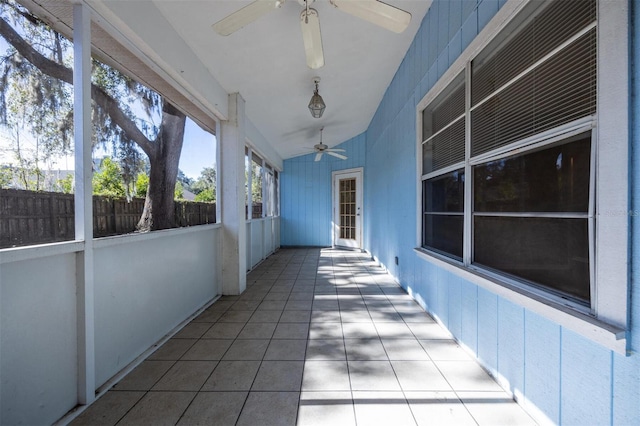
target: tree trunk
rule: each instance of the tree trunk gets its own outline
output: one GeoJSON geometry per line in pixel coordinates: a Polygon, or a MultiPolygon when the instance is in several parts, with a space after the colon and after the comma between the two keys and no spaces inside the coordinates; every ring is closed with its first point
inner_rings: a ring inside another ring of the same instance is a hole
{"type": "Polygon", "coordinates": [[[159,135],[152,145],[154,151],[149,155],[150,167],[149,184],[142,216],[137,226],[138,231],[143,232],[171,228],[175,226],[174,194],[178,171],[179,161],[183,143],[186,116],[171,105],[165,101],[163,108],[162,120],[159,135]]]}

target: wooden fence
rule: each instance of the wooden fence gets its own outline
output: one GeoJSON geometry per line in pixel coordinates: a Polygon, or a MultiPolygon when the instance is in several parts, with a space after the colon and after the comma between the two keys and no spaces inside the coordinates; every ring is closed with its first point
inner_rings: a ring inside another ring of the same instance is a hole
{"type": "MultiPolygon", "coordinates": [[[[75,236],[74,213],[74,196],[69,194],[8,189],[0,189],[0,248],[73,240],[75,236]]],[[[145,199],[135,198],[130,201],[99,196],[93,196],[93,227],[94,237],[101,237],[119,235],[134,232],[143,210],[145,199]]],[[[216,205],[212,203],[205,203],[182,201],[175,201],[176,227],[182,227],[212,223],[216,223],[216,205]]]]}

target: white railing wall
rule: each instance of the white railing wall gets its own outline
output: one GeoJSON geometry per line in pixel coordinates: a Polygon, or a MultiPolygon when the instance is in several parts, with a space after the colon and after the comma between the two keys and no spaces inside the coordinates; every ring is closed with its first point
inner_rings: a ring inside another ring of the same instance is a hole
{"type": "MultiPolygon", "coordinates": [[[[221,226],[216,224],[93,240],[95,305],[92,331],[95,343],[95,385],[97,389],[214,298],[221,292],[221,226]]],[[[84,251],[84,242],[69,242],[0,251],[0,424],[52,424],[78,404],[78,326],[77,285],[77,259],[84,251]]]]}
{"type": "Polygon", "coordinates": [[[154,232],[134,241],[122,243],[117,239],[104,239],[95,241],[95,326],[96,386],[100,386],[197,310],[219,294],[220,242],[219,225],[204,225],[204,226],[168,231],[167,235],[157,236],[154,232]]]}
{"type": "Polygon", "coordinates": [[[252,269],[280,247],[280,217],[266,217],[259,219],[253,219],[246,222],[247,230],[247,266],[250,271],[252,269]]]}
{"type": "Polygon", "coordinates": [[[49,251],[43,256],[29,256],[23,251],[12,259],[5,259],[4,253],[0,253],[0,315],[0,424],[49,424],[58,419],[77,404],[78,396],[76,285],[76,249],[82,244],[64,243],[60,250],[49,251]]]}

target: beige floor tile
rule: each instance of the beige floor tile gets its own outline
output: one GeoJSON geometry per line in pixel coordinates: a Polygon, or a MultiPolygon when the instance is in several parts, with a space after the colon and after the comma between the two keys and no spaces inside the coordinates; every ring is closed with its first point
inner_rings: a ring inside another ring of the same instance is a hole
{"type": "Polygon", "coordinates": [[[435,321],[430,315],[423,311],[419,312],[410,312],[400,313],[401,319],[407,323],[434,323],[435,321]]]}
{"type": "Polygon", "coordinates": [[[253,311],[257,309],[261,302],[257,300],[240,300],[235,303],[229,308],[229,311],[253,311]]]}
{"type": "Polygon", "coordinates": [[[236,338],[239,339],[270,339],[273,335],[274,331],[276,327],[277,323],[247,323],[243,329],[236,338]]]}
{"type": "Polygon", "coordinates": [[[261,365],[252,387],[252,391],[300,391],[301,387],[303,369],[304,361],[263,361],[261,365]]]}
{"type": "Polygon", "coordinates": [[[264,301],[286,301],[290,298],[289,297],[288,293],[276,292],[270,292],[264,297],[264,301]]]}
{"type": "Polygon", "coordinates": [[[532,418],[513,400],[503,391],[501,392],[457,392],[458,397],[460,398],[479,426],[489,425],[501,425],[518,426],[523,425],[532,426],[536,424],[532,418]]]}
{"type": "Polygon", "coordinates": [[[309,324],[305,323],[279,323],[277,327],[273,336],[273,339],[306,339],[308,336],[309,328],[309,324]]]}
{"type": "Polygon", "coordinates": [[[454,392],[404,392],[415,419],[419,426],[444,425],[475,426],[476,423],[464,404],[458,398],[454,392]]]}
{"type": "Polygon", "coordinates": [[[381,323],[376,323],[375,326],[379,336],[382,338],[394,339],[407,338],[414,338],[413,334],[407,325],[402,322],[390,323],[385,322],[381,323]]]}
{"type": "Polygon", "coordinates": [[[283,310],[286,303],[285,301],[274,301],[270,300],[272,301],[263,301],[257,309],[259,311],[268,310],[281,311],[283,310]]]}
{"type": "Polygon", "coordinates": [[[219,322],[224,323],[246,323],[250,318],[254,311],[227,311],[220,317],[219,322]]]}
{"type": "Polygon", "coordinates": [[[201,391],[237,391],[250,390],[261,363],[260,361],[221,361],[216,367],[203,386],[201,391]]]}
{"type": "Polygon", "coordinates": [[[180,360],[220,360],[231,345],[233,341],[232,340],[218,339],[201,339],[194,344],[185,354],[180,360]]]}
{"type": "Polygon", "coordinates": [[[121,426],[152,426],[175,425],[196,395],[196,392],[148,392],[139,403],[134,406],[118,424],[121,426]]]}
{"type": "Polygon", "coordinates": [[[113,391],[109,391],[90,406],[79,416],[69,424],[73,426],[114,425],[143,397],[146,392],[113,391]]]}
{"type": "Polygon", "coordinates": [[[208,309],[208,310],[215,311],[225,311],[229,309],[230,307],[234,305],[235,301],[226,299],[219,299],[211,305],[208,309]]]}
{"type": "Polygon", "coordinates": [[[388,339],[382,338],[382,343],[390,360],[403,360],[426,361],[430,360],[428,355],[418,340],[414,338],[408,339],[388,339]]]}
{"type": "Polygon", "coordinates": [[[325,426],[329,425],[344,426],[356,426],[355,419],[354,410],[351,392],[301,392],[298,414],[297,426],[325,426]]]}
{"type": "Polygon", "coordinates": [[[400,391],[401,388],[391,365],[388,361],[349,361],[348,363],[351,388],[355,391],[400,391]]]}
{"type": "Polygon", "coordinates": [[[373,324],[372,320],[366,308],[361,309],[357,310],[343,310],[342,305],[340,312],[341,318],[342,323],[362,323],[373,324]]]}
{"type": "Polygon", "coordinates": [[[435,361],[435,364],[455,391],[502,391],[502,389],[488,373],[475,361],[435,361]]]}
{"type": "MultiPolygon", "coordinates": [[[[312,310],[317,311],[337,311],[339,310],[339,306],[337,300],[314,300],[312,304],[312,310]]],[[[316,293],[317,295],[317,291],[316,289],[316,293]]]]}
{"type": "Polygon", "coordinates": [[[239,426],[290,426],[295,425],[300,392],[250,392],[244,407],[236,425],[239,426]]]}
{"type": "Polygon", "coordinates": [[[307,341],[306,339],[272,339],[263,360],[274,360],[301,361],[305,359],[305,356],[307,341]]]}
{"type": "Polygon", "coordinates": [[[309,323],[311,318],[311,310],[285,310],[280,318],[279,322],[290,323],[309,323]]]}
{"type": "Polygon", "coordinates": [[[309,340],[306,353],[306,360],[346,360],[345,344],[343,339],[318,339],[316,340],[309,340]]]}
{"type": "Polygon", "coordinates": [[[416,338],[421,340],[444,339],[449,340],[453,337],[443,328],[439,324],[435,323],[407,323],[407,325],[410,329],[416,338]]]}
{"type": "Polygon", "coordinates": [[[157,350],[146,359],[150,360],[177,360],[181,358],[190,348],[198,340],[194,339],[170,339],[166,342],[157,350]]]}
{"type": "Polygon", "coordinates": [[[369,339],[344,339],[345,344],[347,359],[351,361],[356,360],[388,360],[386,352],[379,338],[369,339]]]}
{"type": "Polygon", "coordinates": [[[295,285],[293,288],[288,300],[293,301],[313,301],[314,295],[314,285],[295,285]]]}
{"type": "Polygon", "coordinates": [[[255,311],[251,318],[250,317],[249,323],[258,323],[273,322],[277,323],[279,321],[282,314],[280,311],[255,311]]]}
{"type": "Polygon", "coordinates": [[[217,364],[217,361],[177,361],[174,365],[154,386],[151,390],[158,391],[199,391],[217,364]]]}
{"type": "Polygon", "coordinates": [[[172,367],[175,361],[156,361],[148,360],[143,362],[128,374],[113,387],[114,390],[123,391],[147,391],[172,367]]]}
{"type": "Polygon", "coordinates": [[[408,404],[402,392],[353,392],[353,396],[356,419],[358,426],[382,426],[386,425],[401,426],[415,426],[416,424],[408,404]]]}
{"type": "Polygon", "coordinates": [[[453,340],[421,340],[420,342],[432,360],[436,360],[453,361],[457,360],[466,361],[471,361],[474,359],[468,354],[453,340]]]}
{"type": "Polygon", "coordinates": [[[211,425],[222,426],[234,426],[239,416],[247,396],[249,392],[201,392],[194,399],[178,423],[178,425],[191,426],[196,426],[200,425],[205,426],[211,425]]]}
{"type": "Polygon", "coordinates": [[[244,327],[245,323],[217,323],[212,325],[210,329],[202,336],[202,338],[213,339],[235,339],[240,332],[244,327]]]}
{"type": "Polygon", "coordinates": [[[314,303],[310,300],[292,300],[290,299],[286,304],[284,309],[286,310],[284,311],[294,311],[311,310],[312,308],[312,303],[314,303]]]}
{"type": "Polygon", "coordinates": [[[351,390],[348,369],[346,361],[305,361],[304,368],[302,389],[305,391],[346,391],[351,390]]]}
{"type": "Polygon", "coordinates": [[[393,312],[382,310],[378,310],[374,307],[369,307],[369,314],[371,318],[374,323],[391,323],[402,322],[402,319],[400,315],[394,311],[393,312]]]}
{"type": "Polygon", "coordinates": [[[447,391],[452,390],[449,384],[432,361],[391,361],[394,370],[397,378],[401,386],[404,391],[447,391]]]}
{"type": "Polygon", "coordinates": [[[201,322],[191,322],[184,327],[177,333],[172,337],[178,339],[178,338],[197,339],[201,338],[204,333],[211,327],[211,323],[201,322]]]}
{"type": "Polygon", "coordinates": [[[236,340],[224,355],[223,360],[262,360],[270,341],[265,339],[256,340],[236,340]]]}
{"type": "Polygon", "coordinates": [[[345,339],[364,338],[378,338],[377,330],[372,322],[370,323],[343,323],[342,326],[344,337],[345,339]]]}
{"type": "Polygon", "coordinates": [[[192,321],[195,322],[205,322],[212,323],[217,321],[224,313],[224,311],[216,310],[218,311],[213,311],[209,309],[207,309],[192,321]]]}

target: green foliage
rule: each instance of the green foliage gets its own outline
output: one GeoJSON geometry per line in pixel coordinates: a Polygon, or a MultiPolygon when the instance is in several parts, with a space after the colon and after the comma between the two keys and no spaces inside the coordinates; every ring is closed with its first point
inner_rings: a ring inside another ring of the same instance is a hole
{"type": "Polygon", "coordinates": [[[183,200],[184,198],[184,188],[181,182],[179,181],[177,181],[175,186],[174,193],[174,199],[179,200],[183,200]]]}
{"type": "Polygon", "coordinates": [[[262,167],[258,165],[254,162],[252,162],[252,201],[255,203],[262,203],[262,167]]]}
{"type": "Polygon", "coordinates": [[[93,189],[93,194],[117,198],[122,198],[127,196],[127,193],[123,179],[120,165],[108,157],[105,157],[101,163],[99,171],[95,172],[92,179],[93,189]]]}
{"type": "Polygon", "coordinates": [[[0,166],[0,188],[8,188],[11,184],[13,180],[13,172],[11,168],[7,166],[0,166]]]}
{"type": "Polygon", "coordinates": [[[136,180],[135,187],[135,196],[140,198],[144,198],[146,197],[149,185],[149,178],[148,174],[144,173],[139,173],[136,180]]]}
{"type": "Polygon", "coordinates": [[[197,194],[194,199],[194,201],[199,202],[215,202],[216,200],[215,194],[214,190],[210,189],[205,189],[197,194]]]}
{"type": "Polygon", "coordinates": [[[191,190],[196,194],[195,201],[212,202],[216,202],[216,182],[217,180],[215,167],[205,167],[196,181],[191,187],[191,190]]]}
{"type": "Polygon", "coordinates": [[[70,194],[74,192],[74,175],[72,174],[68,174],[65,178],[57,180],[56,185],[56,187],[57,191],[62,192],[68,194],[70,194]]]}

